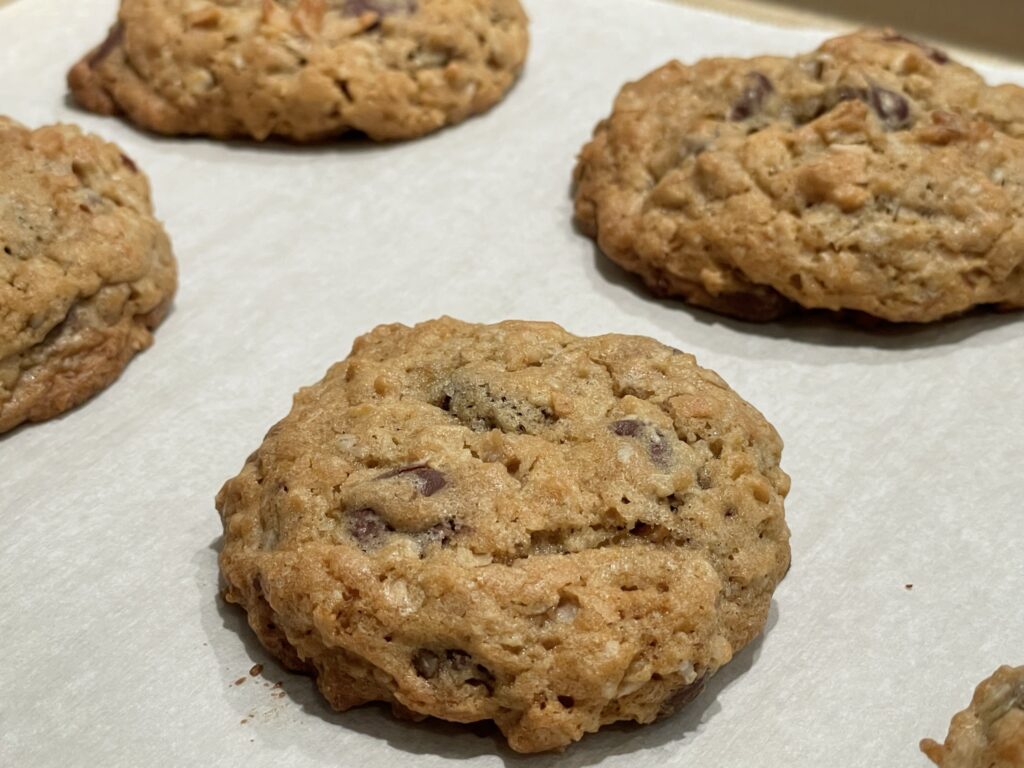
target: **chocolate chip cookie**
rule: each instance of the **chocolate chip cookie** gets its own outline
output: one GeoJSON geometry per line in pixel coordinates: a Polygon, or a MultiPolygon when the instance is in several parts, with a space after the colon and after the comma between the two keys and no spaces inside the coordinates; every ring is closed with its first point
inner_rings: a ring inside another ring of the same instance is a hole
{"type": "Polygon", "coordinates": [[[592,140],[582,151],[574,174],[577,222],[612,260],[641,276],[653,293],[680,297],[693,304],[748,320],[769,320],[799,309],[848,310],[896,322],[924,322],[962,313],[980,304],[1019,309],[1024,302],[1024,91],[1016,85],[987,86],[978,74],[937,49],[888,30],[866,30],[827,41],[814,52],[793,58],[705,59],[690,67],[673,61],[620,91],[612,115],[597,126],[592,140]]]}
{"type": "Polygon", "coordinates": [[[262,644],[288,667],[313,673],[329,704],[341,710],[379,699],[403,717],[496,722],[514,750],[525,752],[559,749],[615,720],[651,721],[694,699],[711,676],[763,629],[773,590],[788,569],[790,554],[783,505],[790,481],[779,465],[782,442],[763,416],[690,356],[644,337],[612,335],[581,339],[550,323],[512,321],[480,326],[445,318],[416,326],[384,325],[357,340],[349,357],[296,396],[291,414],[278,423],[216,498],[226,534],[220,560],[228,602],[241,604],[262,644]]]}
{"type": "Polygon", "coordinates": [[[954,717],[945,744],[941,745],[930,739],[921,741],[921,750],[940,768],[1021,768],[1024,764],[1024,666],[1015,668],[1003,666],[978,686],[969,707],[954,717]]]}
{"type": "Polygon", "coordinates": [[[121,114],[144,128],[163,134],[264,138],[273,136],[298,141],[318,140],[357,130],[377,140],[414,138],[461,121],[496,104],[512,85],[523,65],[528,45],[527,20],[518,0],[121,0],[119,18],[106,40],[75,65],[68,77],[72,95],[83,107],[102,114],[121,114]]]}
{"type": "Polygon", "coordinates": [[[152,331],[169,308],[176,285],[176,267],[167,235],[153,214],[147,180],[131,159],[115,146],[70,126],[49,126],[33,131],[0,116],[0,434],[24,422],[45,420],[76,406],[112,382],[135,354],[152,344],[152,331]]]}

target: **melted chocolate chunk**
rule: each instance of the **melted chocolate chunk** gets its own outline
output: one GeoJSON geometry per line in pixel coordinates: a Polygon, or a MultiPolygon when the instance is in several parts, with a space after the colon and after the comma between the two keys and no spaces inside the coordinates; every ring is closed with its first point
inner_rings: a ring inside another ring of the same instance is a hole
{"type": "Polygon", "coordinates": [[[435,542],[439,543],[443,547],[448,546],[458,532],[462,529],[462,525],[454,518],[450,518],[427,529],[422,535],[422,542],[424,545],[435,542]]]}
{"type": "Polygon", "coordinates": [[[667,466],[672,456],[672,449],[665,436],[656,429],[648,441],[648,452],[651,458],[654,463],[663,466],[667,466]]]}
{"type": "Polygon", "coordinates": [[[379,544],[384,534],[394,530],[375,510],[368,508],[362,508],[349,513],[348,528],[350,533],[363,550],[379,544]]]}
{"type": "Polygon", "coordinates": [[[380,475],[378,479],[388,479],[403,475],[410,475],[414,480],[420,493],[426,497],[430,497],[445,487],[448,483],[443,473],[424,464],[418,464],[391,470],[380,475]]]}
{"type": "Polygon", "coordinates": [[[419,676],[425,679],[435,678],[438,673],[440,665],[440,657],[435,653],[427,649],[420,649],[412,655],[412,663],[414,668],[419,676]]]}
{"type": "Polygon", "coordinates": [[[704,689],[707,679],[706,672],[691,683],[680,688],[661,704],[661,714],[664,715],[670,714],[686,706],[694,701],[704,689]]]}
{"type": "Polygon", "coordinates": [[[95,51],[88,57],[88,65],[93,68],[100,63],[122,42],[124,35],[124,29],[122,23],[116,23],[110,30],[107,37],[95,51]]]}
{"type": "Polygon", "coordinates": [[[923,51],[931,60],[939,64],[944,64],[949,63],[951,59],[947,53],[942,50],[901,34],[891,34],[882,39],[886,42],[901,42],[908,43],[917,47],[923,51]]]}
{"type": "Polygon", "coordinates": [[[644,422],[634,419],[625,419],[614,422],[610,425],[610,429],[616,436],[635,438],[642,440],[651,459],[656,464],[663,467],[668,465],[672,456],[672,448],[665,435],[659,430],[644,422]]]}
{"type": "Polygon", "coordinates": [[[493,692],[495,677],[491,671],[482,665],[476,664],[470,677],[466,681],[467,684],[475,686],[482,686],[486,688],[489,693],[493,692]]]}
{"type": "Polygon", "coordinates": [[[459,649],[448,649],[441,654],[428,649],[419,649],[411,657],[412,664],[419,677],[430,680],[441,676],[456,683],[477,686],[483,686],[492,692],[495,679],[493,673],[484,666],[475,662],[471,654],[459,649]]]}
{"type": "Polygon", "coordinates": [[[733,121],[741,121],[755,115],[761,111],[765,98],[775,90],[771,82],[763,73],[753,71],[746,75],[744,88],[737,100],[733,103],[728,118],[733,121]]]}
{"type": "Polygon", "coordinates": [[[907,100],[900,94],[893,91],[876,86],[872,86],[869,95],[868,101],[876,113],[889,128],[896,128],[905,125],[910,115],[910,109],[907,100]]]}
{"type": "Polygon", "coordinates": [[[619,436],[636,437],[642,433],[643,429],[643,425],[640,421],[631,419],[617,421],[611,424],[610,428],[613,433],[619,436]]]}
{"type": "Polygon", "coordinates": [[[881,87],[873,84],[870,89],[856,88],[849,86],[842,86],[836,91],[838,102],[857,100],[867,102],[889,130],[907,126],[910,118],[910,106],[905,97],[899,93],[881,87]]]}
{"type": "Polygon", "coordinates": [[[347,0],[344,4],[344,14],[351,16],[359,16],[365,13],[373,13],[381,17],[405,13],[410,14],[417,10],[417,0],[347,0]]]}
{"type": "Polygon", "coordinates": [[[461,650],[448,650],[446,653],[446,658],[452,669],[458,672],[468,670],[472,665],[472,659],[471,655],[461,650]]]}

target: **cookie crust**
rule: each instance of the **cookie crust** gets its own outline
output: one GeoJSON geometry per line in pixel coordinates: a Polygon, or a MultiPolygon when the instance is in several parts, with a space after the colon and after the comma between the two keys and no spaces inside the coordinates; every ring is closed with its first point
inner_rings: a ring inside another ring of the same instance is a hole
{"type": "Polygon", "coordinates": [[[939,744],[930,738],[921,741],[921,749],[939,768],[1019,768],[1024,765],[1024,666],[1016,667],[1003,666],[978,686],[968,708],[954,716],[945,743],[939,744]]]}
{"type": "Polygon", "coordinates": [[[122,0],[118,20],[107,38],[74,66],[67,77],[73,97],[85,108],[106,115],[120,114],[142,127],[161,134],[266,139],[273,136],[296,141],[321,141],[356,129],[379,141],[419,137],[488,109],[502,98],[522,69],[528,45],[527,20],[518,0],[179,0],[122,0]]]}
{"type": "Polygon", "coordinates": [[[852,310],[894,322],[929,322],[987,304],[1011,310],[1024,306],[1024,89],[1014,85],[987,86],[978,74],[931,47],[884,29],[863,31],[826,41],[817,51],[793,58],[707,59],[689,67],[674,61],[621,90],[611,116],[597,126],[592,141],[582,149],[575,172],[575,213],[580,226],[613,261],[641,276],[652,291],[747,320],[771,320],[801,309],[852,310]]]}
{"type": "Polygon", "coordinates": [[[152,331],[167,312],[176,286],[176,267],[167,235],[153,215],[148,182],[132,161],[115,146],[64,124],[31,130],[0,116],[0,434],[24,423],[46,420],[76,406],[114,381],[131,358],[152,343],[152,331]]]}
{"type": "Polygon", "coordinates": [[[291,669],[312,672],[330,705],[342,710],[374,700],[390,702],[397,715],[464,722],[494,720],[517,752],[560,749],[607,723],[625,719],[645,723],[695,698],[708,678],[762,630],[773,590],[788,569],[790,553],[782,504],[790,481],[779,465],[782,441],[763,417],[692,357],[640,336],[575,337],[554,324],[516,321],[480,326],[445,318],[415,326],[384,325],[356,341],[352,353],[315,385],[300,391],[290,412],[216,498],[226,534],[220,560],[228,601],[242,606],[262,644],[291,669]]]}

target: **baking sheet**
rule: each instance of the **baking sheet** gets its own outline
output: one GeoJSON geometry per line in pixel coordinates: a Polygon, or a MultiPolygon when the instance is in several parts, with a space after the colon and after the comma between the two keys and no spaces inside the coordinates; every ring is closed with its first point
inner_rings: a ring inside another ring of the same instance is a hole
{"type": "MultiPolygon", "coordinates": [[[[976,684],[1000,663],[1022,663],[1023,611],[1024,316],[987,314],[914,331],[876,333],[808,320],[754,327],[647,297],[634,280],[602,259],[570,225],[569,178],[575,155],[621,84],[674,57],[802,51],[819,43],[817,30],[779,29],[647,0],[527,0],[534,42],[526,76],[506,101],[484,117],[420,141],[383,147],[354,142],[304,149],[154,138],[118,122],[75,111],[66,100],[63,74],[79,54],[102,38],[115,13],[116,0],[24,0],[0,9],[0,110],[28,124],[73,120],[121,144],[152,179],[157,209],[173,238],[182,276],[176,304],[151,350],[136,359],[114,387],[62,418],[0,439],[0,766],[350,765],[481,766],[925,766],[916,745],[921,736],[941,736],[976,684]],[[786,512],[793,532],[793,570],[778,590],[766,633],[720,673],[689,710],[647,728],[617,727],[586,738],[562,756],[519,757],[486,729],[396,722],[380,706],[332,714],[306,678],[284,674],[256,644],[239,612],[217,599],[216,549],[220,531],[212,497],[290,404],[291,394],[346,354],[354,337],[381,322],[424,320],[444,313],[479,322],[513,317],[556,320],[575,333],[629,332],[649,335],[696,354],[764,412],[787,441],[782,465],[794,478],[786,512]]],[[[986,68],[989,79],[1024,82],[1024,70],[986,68]]]]}

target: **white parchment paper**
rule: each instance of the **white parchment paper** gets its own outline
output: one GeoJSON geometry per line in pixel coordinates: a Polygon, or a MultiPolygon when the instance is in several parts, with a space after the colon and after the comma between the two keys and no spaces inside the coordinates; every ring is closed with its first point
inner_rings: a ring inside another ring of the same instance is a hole
{"type": "MultiPolygon", "coordinates": [[[[569,178],[575,155],[621,85],[673,57],[803,51],[819,43],[821,32],[775,28],[646,0],[527,0],[534,40],[527,73],[506,101],[487,115],[423,140],[389,147],[350,142],[304,149],[154,138],[117,121],[80,113],[66,102],[64,72],[82,52],[102,39],[115,14],[116,0],[21,0],[0,10],[0,111],[30,125],[71,120],[120,143],[151,177],[158,211],[173,238],[182,276],[176,304],[151,350],[134,360],[117,384],[66,417],[0,437],[0,766],[445,766],[462,759],[472,766],[925,766],[916,744],[923,735],[941,737],[978,682],[1001,663],[1024,663],[1024,479],[1024,316],[980,316],[913,331],[877,333],[805,320],[756,327],[646,297],[637,282],[601,258],[570,224],[569,178]],[[513,317],[556,320],[575,333],[629,332],[649,335],[696,354],[764,412],[786,440],[783,466],[794,478],[786,512],[793,532],[793,569],[778,591],[766,633],[717,676],[690,710],[647,728],[609,728],[558,756],[516,757],[485,729],[397,722],[378,706],[335,715],[321,700],[308,679],[283,673],[256,644],[240,613],[217,600],[215,493],[289,406],[291,394],[347,354],[354,337],[381,322],[424,320],[444,313],[479,322],[513,317]]],[[[1024,70],[986,68],[989,79],[1024,82],[1024,70]]]]}

